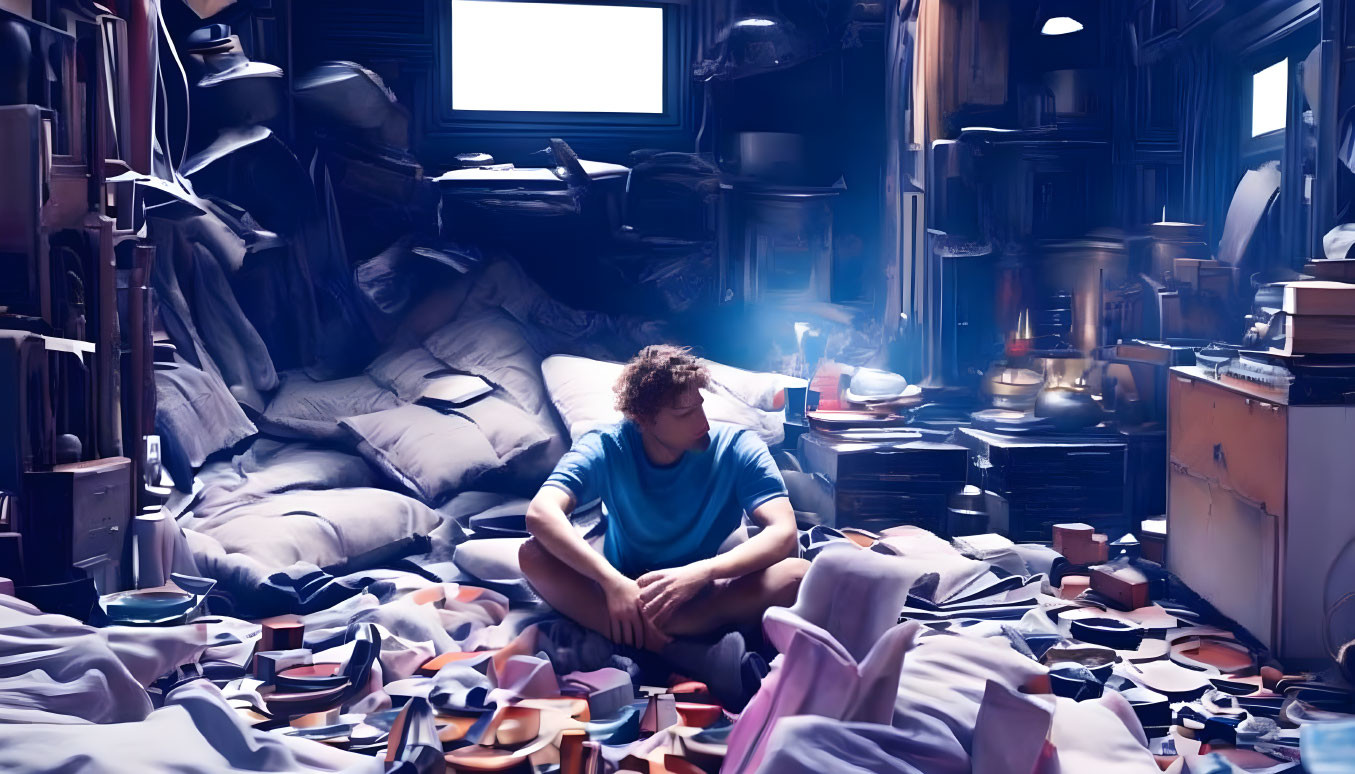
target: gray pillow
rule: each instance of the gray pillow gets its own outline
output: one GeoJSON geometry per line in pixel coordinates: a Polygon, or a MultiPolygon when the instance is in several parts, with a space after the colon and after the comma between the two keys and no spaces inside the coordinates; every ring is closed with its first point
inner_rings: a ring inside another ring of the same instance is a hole
{"type": "Polygon", "coordinates": [[[433,333],[424,340],[424,348],[438,360],[457,371],[478,375],[505,391],[513,402],[532,415],[541,416],[543,411],[549,411],[548,398],[540,371],[541,355],[535,351],[525,337],[520,323],[499,310],[490,310],[454,320],[433,333]]]}
{"type": "MultiPolygon", "coordinates": [[[[499,388],[492,396],[519,407],[535,420],[537,428],[548,437],[547,442],[524,449],[495,481],[496,488],[523,493],[535,490],[545,479],[568,447],[568,441],[557,420],[541,373],[541,356],[526,339],[522,325],[501,310],[486,310],[453,320],[426,338],[423,347],[439,360],[455,370],[480,376],[499,388]]],[[[496,425],[478,415],[476,421],[486,421],[487,435],[497,437],[496,425]]]]}
{"type": "Polygon", "coordinates": [[[442,413],[420,405],[411,404],[392,409],[344,419],[341,423],[358,441],[358,452],[381,471],[402,485],[426,503],[437,504],[501,467],[501,461],[486,436],[474,422],[462,416],[442,413]]]}
{"type": "Polygon", "coordinates": [[[343,440],[345,435],[338,421],[345,417],[373,413],[396,407],[401,403],[395,394],[381,386],[365,374],[343,379],[318,382],[298,370],[282,374],[282,383],[257,424],[267,433],[279,437],[325,440],[343,440]]]}
{"type": "Polygon", "coordinates": [[[513,404],[493,396],[485,396],[469,404],[452,409],[451,413],[459,414],[474,422],[488,440],[501,461],[507,465],[521,455],[550,441],[551,436],[542,429],[538,420],[513,404]]]}
{"type": "Polygon", "coordinates": [[[421,396],[428,383],[438,375],[450,373],[448,367],[417,343],[404,342],[394,346],[379,356],[367,367],[366,372],[376,383],[395,393],[403,402],[414,402],[421,396]]]}

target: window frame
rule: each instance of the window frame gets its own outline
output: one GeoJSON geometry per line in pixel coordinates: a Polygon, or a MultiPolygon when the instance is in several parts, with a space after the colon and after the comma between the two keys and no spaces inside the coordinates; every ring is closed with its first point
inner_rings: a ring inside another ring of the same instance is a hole
{"type": "Polygon", "coordinates": [[[1239,117],[1241,140],[1239,148],[1242,163],[1248,169],[1266,161],[1283,160],[1290,137],[1295,136],[1302,124],[1302,94],[1295,93],[1297,68],[1313,45],[1317,29],[1315,19],[1306,19],[1301,22],[1253,44],[1238,59],[1240,85],[1243,98],[1239,117]],[[1254,74],[1287,59],[1285,109],[1285,125],[1278,129],[1252,137],[1252,122],[1254,74]]]}
{"type": "Polygon", "coordinates": [[[1237,150],[1237,180],[1248,169],[1254,169],[1267,162],[1279,161],[1281,170],[1277,250],[1271,261],[1273,265],[1294,267],[1297,260],[1307,256],[1309,238],[1302,166],[1303,116],[1305,100],[1297,75],[1299,67],[1313,47],[1319,43],[1320,24],[1316,0],[1310,0],[1290,7],[1285,13],[1271,15],[1238,49],[1234,59],[1237,84],[1243,96],[1238,117],[1240,140],[1237,150]],[[1289,60],[1286,78],[1286,122],[1283,128],[1255,137],[1251,137],[1252,75],[1283,59],[1289,60]]]}

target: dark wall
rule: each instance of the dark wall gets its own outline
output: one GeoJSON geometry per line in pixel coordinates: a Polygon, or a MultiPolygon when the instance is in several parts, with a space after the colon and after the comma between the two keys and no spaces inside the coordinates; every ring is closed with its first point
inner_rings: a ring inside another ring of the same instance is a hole
{"type": "Polygon", "coordinates": [[[1318,42],[1319,0],[1135,0],[1116,6],[1124,36],[1118,43],[1122,55],[1117,65],[1115,155],[1116,209],[1123,215],[1125,227],[1135,228],[1162,218],[1164,206],[1167,219],[1205,224],[1212,246],[1217,247],[1233,192],[1245,171],[1269,160],[1279,160],[1285,173],[1281,191],[1282,213],[1281,262],[1302,262],[1311,236],[1304,196],[1304,174],[1314,174],[1311,154],[1304,156],[1304,145],[1314,141],[1305,133],[1303,111],[1309,107],[1302,98],[1290,107],[1284,141],[1253,142],[1249,135],[1249,98],[1252,72],[1285,56],[1293,63],[1301,62],[1318,42]]]}

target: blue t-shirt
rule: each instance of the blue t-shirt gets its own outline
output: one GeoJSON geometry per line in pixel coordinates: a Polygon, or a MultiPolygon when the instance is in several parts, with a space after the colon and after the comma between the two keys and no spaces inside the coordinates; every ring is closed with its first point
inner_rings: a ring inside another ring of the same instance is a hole
{"type": "Polygon", "coordinates": [[[577,510],[601,499],[608,520],[604,551],[605,558],[626,576],[637,577],[645,572],[678,566],[714,556],[724,539],[739,526],[744,513],[788,492],[766,444],[751,430],[721,423],[711,423],[710,444],[704,451],[686,451],[673,465],[654,465],[645,453],[639,428],[628,420],[584,434],[562,458],[545,483],[565,489],[574,496],[577,510]]]}

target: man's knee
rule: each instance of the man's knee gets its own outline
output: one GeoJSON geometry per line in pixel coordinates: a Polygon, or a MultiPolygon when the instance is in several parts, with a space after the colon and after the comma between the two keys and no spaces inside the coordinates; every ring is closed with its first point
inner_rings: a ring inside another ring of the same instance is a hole
{"type": "Polygon", "coordinates": [[[769,571],[768,585],[776,603],[783,605],[793,604],[796,598],[800,584],[810,565],[809,561],[798,558],[788,558],[772,566],[769,571]]]}
{"type": "Polygon", "coordinates": [[[521,571],[525,576],[540,568],[547,557],[547,553],[542,545],[536,538],[532,537],[524,541],[520,546],[518,552],[518,560],[521,571]]]}

